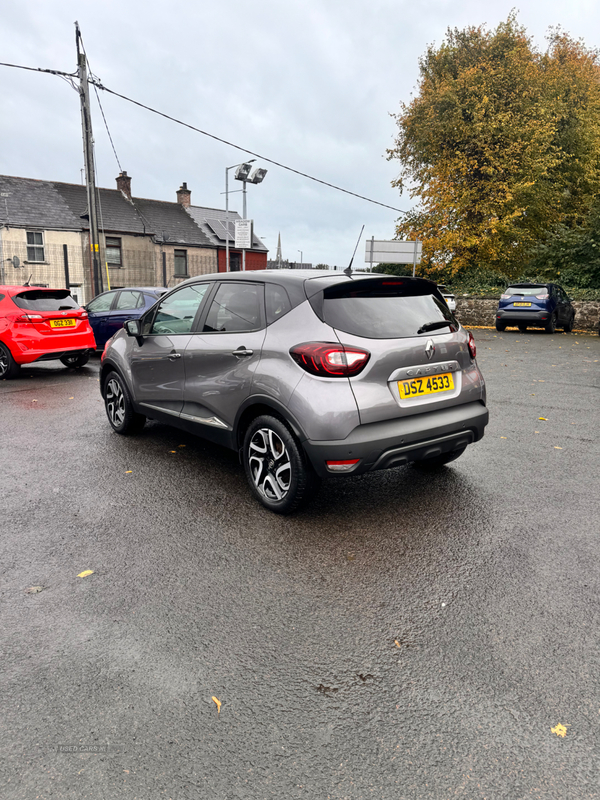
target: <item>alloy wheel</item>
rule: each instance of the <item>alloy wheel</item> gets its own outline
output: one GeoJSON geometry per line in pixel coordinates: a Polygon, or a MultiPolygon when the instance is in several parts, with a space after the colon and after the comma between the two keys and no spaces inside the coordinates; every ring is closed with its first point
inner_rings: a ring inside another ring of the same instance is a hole
{"type": "Polygon", "coordinates": [[[253,435],[249,444],[248,461],[253,482],[260,494],[268,500],[273,501],[279,501],[285,498],[290,488],[292,473],[291,460],[285,444],[277,433],[269,428],[260,428],[253,435]]]}
{"type": "Polygon", "coordinates": [[[118,380],[112,378],[107,384],[105,397],[107,413],[113,426],[118,427],[122,425],[125,417],[125,398],[123,389],[118,380]]]}

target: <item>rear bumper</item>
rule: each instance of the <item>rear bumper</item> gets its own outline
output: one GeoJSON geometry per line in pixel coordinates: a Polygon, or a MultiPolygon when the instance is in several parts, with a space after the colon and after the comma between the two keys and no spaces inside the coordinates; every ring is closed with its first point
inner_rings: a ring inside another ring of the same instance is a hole
{"type": "Polygon", "coordinates": [[[357,426],[345,440],[329,441],[304,441],[303,446],[317,474],[321,476],[336,474],[360,474],[370,471],[395,467],[461,449],[482,438],[489,418],[489,412],[482,402],[477,401],[449,408],[383,422],[357,426]],[[356,466],[350,471],[342,473],[332,473],[327,469],[326,461],[340,461],[360,459],[356,466]]]}
{"type": "Polygon", "coordinates": [[[65,356],[90,355],[95,353],[95,347],[81,347],[66,348],[59,351],[41,351],[31,350],[24,353],[19,353],[15,361],[22,365],[38,362],[56,360],[65,356]]]}
{"type": "Polygon", "coordinates": [[[552,312],[545,310],[534,311],[528,310],[517,311],[513,309],[505,310],[497,309],[496,316],[497,321],[510,325],[527,324],[545,326],[550,318],[552,312]]]}

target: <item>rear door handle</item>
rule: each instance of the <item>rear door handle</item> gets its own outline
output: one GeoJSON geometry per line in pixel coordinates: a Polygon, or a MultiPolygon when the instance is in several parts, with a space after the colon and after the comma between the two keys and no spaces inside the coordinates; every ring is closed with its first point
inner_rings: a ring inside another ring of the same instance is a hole
{"type": "Polygon", "coordinates": [[[246,349],[245,347],[241,347],[231,353],[235,356],[252,356],[254,351],[250,349],[246,349]]]}
{"type": "Polygon", "coordinates": [[[177,351],[171,351],[171,352],[168,357],[171,361],[181,358],[181,354],[176,352],[177,351]]]}

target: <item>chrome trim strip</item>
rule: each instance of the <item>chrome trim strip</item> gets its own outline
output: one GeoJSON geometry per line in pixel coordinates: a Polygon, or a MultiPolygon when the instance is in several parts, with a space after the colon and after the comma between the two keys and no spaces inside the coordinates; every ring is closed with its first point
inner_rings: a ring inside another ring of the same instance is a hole
{"type": "Polygon", "coordinates": [[[172,410],[161,407],[157,407],[150,404],[144,403],[139,403],[139,405],[159,412],[169,414],[178,417],[180,416],[180,413],[172,410]]]}
{"type": "Polygon", "coordinates": [[[446,372],[458,372],[460,369],[458,361],[449,361],[430,364],[418,365],[402,368],[393,372],[388,379],[389,382],[402,380],[415,377],[438,374],[446,372]]]}
{"type": "Polygon", "coordinates": [[[232,430],[232,428],[219,418],[215,416],[209,417],[200,417],[183,413],[179,414],[180,418],[197,423],[203,424],[228,430],[232,430]]]}

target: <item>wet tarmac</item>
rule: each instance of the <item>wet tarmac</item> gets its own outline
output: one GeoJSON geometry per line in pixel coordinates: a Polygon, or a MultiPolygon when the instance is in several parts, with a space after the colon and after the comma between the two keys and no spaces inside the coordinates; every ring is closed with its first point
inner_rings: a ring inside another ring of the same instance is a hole
{"type": "Polygon", "coordinates": [[[292,798],[593,798],[600,796],[600,587],[599,456],[600,336],[475,330],[479,361],[487,382],[490,418],[485,438],[434,476],[409,468],[326,482],[308,509],[290,519],[274,516],[252,501],[235,454],[153,422],[136,438],[117,437],[108,426],[98,391],[98,360],[76,374],[52,363],[24,370],[18,380],[0,382],[2,529],[1,545],[0,796],[3,800],[45,798],[235,799],[292,798]]]}

